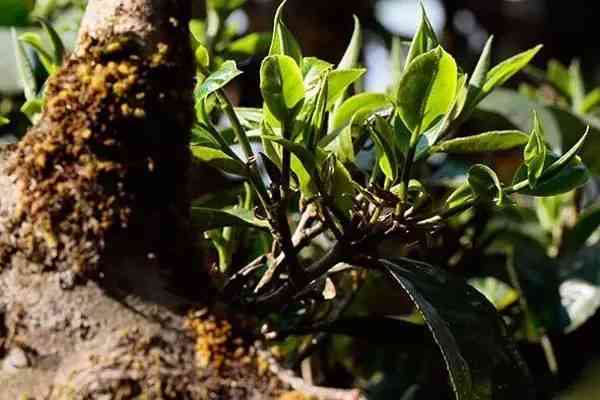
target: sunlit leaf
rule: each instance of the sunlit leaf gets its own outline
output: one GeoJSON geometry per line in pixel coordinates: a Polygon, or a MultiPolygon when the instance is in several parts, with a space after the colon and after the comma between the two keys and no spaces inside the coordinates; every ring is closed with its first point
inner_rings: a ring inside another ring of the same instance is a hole
{"type": "Polygon", "coordinates": [[[331,72],[328,76],[327,110],[331,110],[335,104],[343,95],[348,87],[362,77],[366,71],[365,69],[347,69],[339,70],[339,69],[331,72]]]}
{"type": "Polygon", "coordinates": [[[13,27],[12,31],[13,41],[15,50],[15,54],[19,75],[24,88],[24,93],[27,100],[34,100],[37,95],[37,85],[31,61],[28,56],[25,49],[17,36],[16,30],[13,27]]]}
{"type": "Polygon", "coordinates": [[[304,99],[305,93],[304,85],[300,68],[291,57],[283,55],[273,55],[264,59],[261,66],[260,77],[260,87],[263,98],[270,112],[281,122],[289,122],[294,113],[298,103],[304,99]]]}
{"type": "Polygon", "coordinates": [[[294,59],[297,65],[301,66],[303,61],[301,49],[296,39],[283,22],[282,18],[283,10],[287,0],[281,2],[276,12],[274,20],[273,34],[269,51],[269,55],[286,55],[294,59]]]}
{"type": "Polygon", "coordinates": [[[242,163],[234,159],[221,150],[209,147],[192,145],[191,150],[194,157],[222,171],[236,175],[245,176],[247,172],[246,166],[242,163]]]}
{"type": "Polygon", "coordinates": [[[233,57],[249,57],[266,54],[269,48],[271,37],[268,33],[251,33],[230,43],[225,50],[227,54],[231,55],[233,57]]]}
{"type": "Polygon", "coordinates": [[[398,107],[400,116],[411,132],[422,133],[436,122],[444,117],[452,105],[455,97],[458,77],[456,64],[453,58],[441,48],[439,47],[414,59],[408,66],[398,87],[398,107]]]}
{"type": "Polygon", "coordinates": [[[529,135],[520,131],[514,130],[500,131],[487,132],[475,135],[451,139],[443,142],[438,145],[432,147],[431,152],[441,152],[461,154],[484,152],[489,152],[506,150],[525,145],[529,139],[529,135]]]}
{"type": "Polygon", "coordinates": [[[435,48],[439,45],[439,42],[432,26],[428,18],[424,7],[421,7],[422,14],[420,25],[411,43],[406,59],[405,70],[412,61],[421,55],[426,53],[435,48]]]}
{"type": "Polygon", "coordinates": [[[218,70],[210,74],[196,89],[194,95],[198,99],[206,99],[211,94],[223,88],[234,79],[242,73],[237,67],[235,61],[228,60],[222,64],[218,70]]]}
{"type": "Polygon", "coordinates": [[[333,130],[341,128],[348,124],[352,118],[358,111],[367,109],[373,112],[384,108],[391,107],[392,104],[388,97],[384,94],[374,93],[361,93],[353,96],[344,101],[341,105],[335,112],[335,116],[333,121],[333,125],[329,130],[333,130]]]}

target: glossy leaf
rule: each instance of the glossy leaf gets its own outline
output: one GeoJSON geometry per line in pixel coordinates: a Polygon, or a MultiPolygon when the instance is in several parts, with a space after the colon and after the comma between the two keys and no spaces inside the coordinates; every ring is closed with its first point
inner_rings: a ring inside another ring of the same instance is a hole
{"type": "Polygon", "coordinates": [[[529,139],[529,135],[517,130],[510,130],[506,131],[499,131],[487,132],[475,135],[451,139],[443,142],[431,149],[431,152],[441,152],[459,154],[464,154],[482,152],[489,152],[506,150],[525,145],[529,139]]]}
{"type": "Polygon", "coordinates": [[[333,123],[333,125],[330,130],[340,129],[349,123],[354,115],[361,110],[369,110],[373,112],[384,108],[391,107],[392,104],[388,97],[384,94],[374,93],[361,93],[353,96],[344,101],[341,105],[335,112],[333,123]]]}
{"type": "Polygon", "coordinates": [[[477,290],[452,277],[442,270],[423,263],[405,259],[398,260],[379,260],[389,277],[407,293],[424,319],[442,353],[457,400],[490,399],[506,399],[510,398],[531,399],[536,398],[533,384],[527,368],[510,336],[504,323],[492,304],[477,290]]]}
{"type": "Polygon", "coordinates": [[[194,94],[197,99],[206,99],[211,94],[223,88],[234,79],[243,73],[237,68],[235,61],[227,60],[229,61],[224,62],[218,70],[210,74],[196,89],[194,94]]]}
{"type": "Polygon", "coordinates": [[[400,116],[411,132],[422,133],[449,112],[455,97],[458,77],[456,64],[453,58],[441,48],[439,47],[414,59],[408,66],[398,87],[398,107],[400,116]]]}
{"type": "Polygon", "coordinates": [[[197,146],[191,145],[192,155],[201,161],[222,171],[235,175],[244,176],[248,173],[245,165],[231,157],[222,151],[214,148],[203,146],[197,146]]]}
{"type": "Polygon", "coordinates": [[[295,111],[295,109],[299,102],[303,100],[305,93],[304,85],[301,71],[295,61],[291,57],[283,55],[274,55],[264,59],[261,66],[260,75],[260,87],[263,98],[270,112],[281,122],[289,122],[295,111]]]}
{"type": "Polygon", "coordinates": [[[335,104],[343,95],[348,87],[362,77],[366,71],[365,69],[344,69],[342,70],[333,70],[328,76],[327,110],[331,110],[335,104]]]}
{"type": "Polygon", "coordinates": [[[236,207],[228,210],[223,210],[193,206],[191,208],[191,222],[193,227],[201,231],[207,231],[223,227],[242,226],[266,229],[270,226],[267,221],[261,220],[255,217],[251,211],[236,207]]]}

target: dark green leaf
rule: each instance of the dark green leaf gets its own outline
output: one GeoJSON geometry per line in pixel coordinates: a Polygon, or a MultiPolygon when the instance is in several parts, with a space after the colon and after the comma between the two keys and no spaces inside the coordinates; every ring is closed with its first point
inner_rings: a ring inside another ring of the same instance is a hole
{"type": "Polygon", "coordinates": [[[499,131],[487,132],[480,134],[452,139],[443,142],[436,146],[432,147],[431,153],[438,152],[454,153],[461,154],[483,152],[497,151],[506,150],[521,146],[527,143],[529,139],[529,135],[517,130],[510,130],[506,131],[499,131]]]}
{"type": "Polygon", "coordinates": [[[235,61],[228,60],[222,64],[218,70],[210,74],[196,89],[194,95],[198,99],[206,99],[211,94],[223,88],[234,79],[242,73],[237,67],[235,61]]]}
{"type": "Polygon", "coordinates": [[[35,0],[2,0],[0,3],[0,26],[20,26],[25,25],[28,21],[29,13],[33,8],[35,4],[35,0]]]}
{"type": "Polygon", "coordinates": [[[475,289],[441,270],[426,264],[410,260],[402,259],[393,261],[379,260],[391,279],[399,285],[410,297],[423,317],[443,355],[457,400],[490,399],[534,399],[535,393],[530,375],[509,334],[505,325],[493,306],[475,289]]]}
{"type": "Polygon", "coordinates": [[[399,113],[402,119],[411,132],[422,133],[443,117],[449,112],[455,98],[458,77],[456,64],[453,58],[441,48],[439,47],[415,58],[408,66],[398,87],[398,103],[399,113]]]}
{"type": "Polygon", "coordinates": [[[393,142],[395,134],[390,124],[383,117],[376,116],[374,126],[370,129],[371,137],[376,146],[379,167],[384,174],[392,183],[397,179],[399,166],[394,144],[393,142]]]}
{"type": "Polygon", "coordinates": [[[266,229],[269,227],[268,222],[256,218],[252,212],[238,207],[228,210],[221,210],[201,207],[191,206],[191,222],[194,228],[203,231],[207,231],[219,228],[231,226],[242,226],[266,229]]]}
{"type": "Polygon", "coordinates": [[[294,114],[298,103],[304,99],[305,93],[304,85],[301,71],[295,61],[291,57],[283,55],[273,55],[264,59],[261,66],[260,77],[260,87],[263,98],[270,112],[281,122],[288,123],[294,114]]]}

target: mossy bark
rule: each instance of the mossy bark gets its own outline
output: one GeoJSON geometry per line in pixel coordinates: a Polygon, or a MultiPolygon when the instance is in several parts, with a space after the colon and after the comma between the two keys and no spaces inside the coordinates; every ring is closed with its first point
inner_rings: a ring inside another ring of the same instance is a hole
{"type": "Polygon", "coordinates": [[[65,60],[63,67],[48,81],[44,115],[15,148],[2,148],[0,157],[0,399],[13,399],[23,395],[38,399],[118,399],[133,398],[222,399],[271,398],[280,395],[283,386],[269,371],[256,346],[235,331],[226,315],[209,311],[212,294],[210,282],[195,254],[188,218],[189,130],[192,119],[193,62],[188,44],[189,0],[89,0],[76,51],[65,60]]]}

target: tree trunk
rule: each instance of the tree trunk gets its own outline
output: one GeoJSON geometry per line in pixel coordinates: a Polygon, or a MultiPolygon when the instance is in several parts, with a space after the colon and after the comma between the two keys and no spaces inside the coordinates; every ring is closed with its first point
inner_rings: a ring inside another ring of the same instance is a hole
{"type": "Polygon", "coordinates": [[[193,63],[188,44],[189,0],[89,0],[75,52],[66,59],[62,69],[48,80],[44,115],[17,146],[0,148],[0,399],[30,398],[41,399],[123,399],[127,398],[228,399],[274,398],[283,393],[283,386],[270,370],[271,357],[243,338],[242,330],[212,306],[213,290],[194,247],[188,217],[189,128],[192,120],[193,63]]]}

